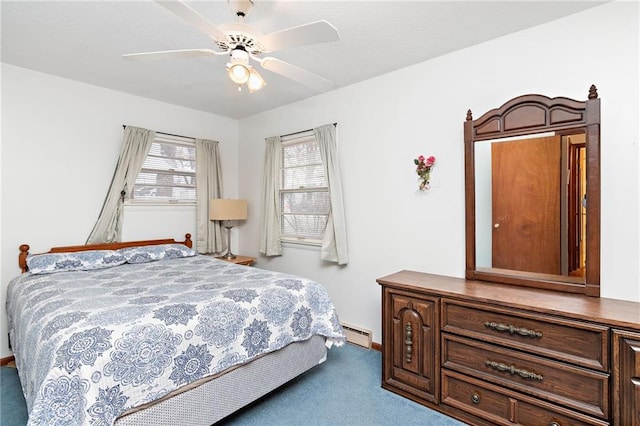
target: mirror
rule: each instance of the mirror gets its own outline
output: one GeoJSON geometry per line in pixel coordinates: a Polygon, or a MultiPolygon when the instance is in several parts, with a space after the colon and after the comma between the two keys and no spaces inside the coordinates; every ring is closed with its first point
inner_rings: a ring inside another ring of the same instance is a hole
{"type": "Polygon", "coordinates": [[[599,296],[600,272],[600,104],[596,87],[591,86],[587,102],[561,97],[551,98],[541,95],[526,95],[515,98],[473,120],[469,110],[464,126],[465,144],[466,242],[466,278],[599,296]]]}

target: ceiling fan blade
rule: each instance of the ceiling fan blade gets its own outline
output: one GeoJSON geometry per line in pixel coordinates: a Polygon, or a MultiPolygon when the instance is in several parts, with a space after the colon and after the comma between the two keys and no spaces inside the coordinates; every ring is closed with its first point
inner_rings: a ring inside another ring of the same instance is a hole
{"type": "Polygon", "coordinates": [[[260,59],[254,58],[260,63],[263,68],[298,82],[321,92],[329,91],[335,88],[335,84],[328,80],[315,74],[293,65],[278,59],[270,57],[260,59]]]}
{"type": "Polygon", "coordinates": [[[174,58],[196,57],[228,54],[225,52],[219,52],[209,49],[186,49],[184,50],[177,50],[161,51],[138,53],[126,54],[122,55],[124,59],[140,61],[174,58]]]}
{"type": "Polygon", "coordinates": [[[205,34],[207,34],[215,40],[226,40],[226,34],[202,15],[181,1],[162,1],[156,0],[156,3],[164,7],[193,25],[205,34]]]}
{"type": "Polygon", "coordinates": [[[265,48],[265,52],[271,52],[289,48],[315,44],[336,41],[340,39],[337,29],[326,21],[322,20],[306,24],[281,30],[262,36],[259,41],[265,48]]]}

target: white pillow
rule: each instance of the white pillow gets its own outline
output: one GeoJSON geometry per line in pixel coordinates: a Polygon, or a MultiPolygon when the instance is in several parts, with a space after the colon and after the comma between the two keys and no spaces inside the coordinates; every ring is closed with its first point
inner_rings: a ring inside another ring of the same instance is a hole
{"type": "Polygon", "coordinates": [[[152,245],[119,249],[118,252],[125,257],[127,263],[142,263],[165,259],[171,259],[195,256],[198,253],[183,244],[174,243],[176,244],[168,244],[152,245]]]}
{"type": "Polygon", "coordinates": [[[88,251],[57,253],[51,253],[37,254],[28,256],[27,261],[28,270],[33,274],[41,274],[65,271],[90,270],[108,268],[126,263],[126,259],[124,255],[113,250],[92,250],[88,251]]]}

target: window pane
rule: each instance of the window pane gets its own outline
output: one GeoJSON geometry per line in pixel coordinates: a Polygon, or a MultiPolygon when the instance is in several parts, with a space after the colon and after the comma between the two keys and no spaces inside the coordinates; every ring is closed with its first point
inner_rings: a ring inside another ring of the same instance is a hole
{"type": "Polygon", "coordinates": [[[168,158],[148,156],[143,164],[143,168],[147,169],[164,170],[168,171],[171,170],[189,172],[195,172],[195,160],[177,160],[168,158]]]}
{"type": "Polygon", "coordinates": [[[322,164],[319,147],[314,138],[313,141],[288,145],[283,145],[283,163],[285,168],[311,164],[322,164]]]}
{"type": "Polygon", "coordinates": [[[281,208],[282,214],[282,229],[283,237],[294,237],[298,238],[303,237],[315,239],[321,239],[325,229],[330,208],[330,201],[328,192],[324,191],[305,191],[301,192],[283,192],[281,195],[282,204],[281,208]]]}
{"type": "Polygon", "coordinates": [[[196,186],[195,173],[195,144],[179,141],[173,142],[166,136],[158,136],[152,144],[141,171],[136,179],[133,195],[133,199],[140,200],[174,200],[195,201],[196,186]]]}
{"type": "Polygon", "coordinates": [[[281,209],[282,213],[286,214],[290,213],[295,214],[305,214],[328,215],[330,208],[330,200],[328,191],[298,191],[294,192],[283,192],[281,195],[282,204],[281,209]]]}
{"type": "Polygon", "coordinates": [[[326,180],[324,169],[322,165],[310,165],[308,166],[302,166],[290,168],[285,168],[283,171],[283,189],[315,188],[320,187],[327,187],[327,178],[326,180]]]}
{"type": "Polygon", "coordinates": [[[195,201],[196,197],[196,193],[195,188],[184,188],[170,187],[155,185],[134,185],[134,199],[139,200],[176,200],[195,201]]]}
{"type": "Polygon", "coordinates": [[[195,172],[195,147],[175,144],[166,143],[153,142],[142,168],[165,170],[177,170],[195,172]]]}
{"type": "Polygon", "coordinates": [[[282,239],[311,240],[317,241],[322,239],[326,226],[330,209],[330,199],[328,189],[328,184],[320,154],[320,150],[314,135],[310,133],[301,135],[285,141],[282,146],[283,162],[280,198],[281,203],[282,239]]]}
{"type": "Polygon", "coordinates": [[[165,172],[158,172],[146,170],[143,169],[136,180],[136,184],[159,184],[173,186],[182,186],[193,187],[195,184],[195,176],[191,175],[165,172]]]}
{"type": "Polygon", "coordinates": [[[154,141],[149,151],[148,155],[152,156],[172,158],[178,160],[195,160],[195,146],[183,145],[176,143],[160,142],[154,141]]]}
{"type": "Polygon", "coordinates": [[[327,216],[309,215],[296,215],[284,214],[283,217],[282,236],[286,238],[288,237],[299,238],[322,239],[327,222],[327,216]]]}

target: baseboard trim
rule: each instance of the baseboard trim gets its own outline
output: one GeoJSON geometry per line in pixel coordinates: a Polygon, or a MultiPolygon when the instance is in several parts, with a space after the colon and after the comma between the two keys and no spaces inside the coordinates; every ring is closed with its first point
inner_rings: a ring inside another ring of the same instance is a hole
{"type": "Polygon", "coordinates": [[[9,356],[11,357],[0,358],[0,366],[4,366],[14,361],[16,361],[15,360],[14,356],[9,356]]]}
{"type": "Polygon", "coordinates": [[[377,351],[382,352],[382,346],[381,344],[376,342],[372,342],[372,349],[377,350],[377,351]]]}

